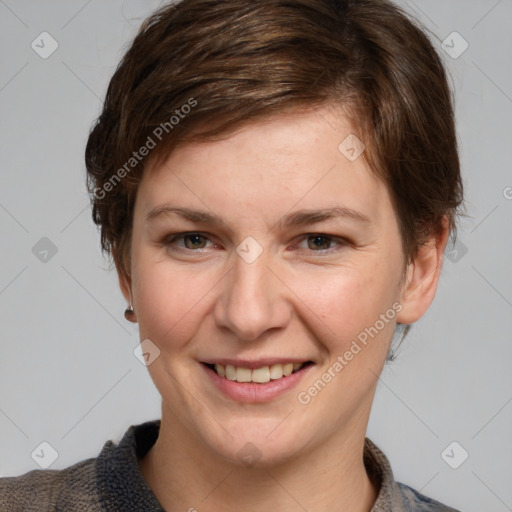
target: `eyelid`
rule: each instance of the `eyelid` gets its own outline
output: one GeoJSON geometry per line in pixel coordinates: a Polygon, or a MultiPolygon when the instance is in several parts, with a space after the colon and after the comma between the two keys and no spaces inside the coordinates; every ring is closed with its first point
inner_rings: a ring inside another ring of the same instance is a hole
{"type": "Polygon", "coordinates": [[[349,245],[350,243],[347,239],[339,236],[332,235],[328,233],[318,232],[308,233],[300,236],[299,243],[303,241],[308,239],[309,237],[322,236],[330,239],[331,243],[335,243],[338,244],[334,247],[331,247],[327,249],[307,250],[312,253],[317,253],[322,254],[331,253],[349,245]]]}
{"type": "Polygon", "coordinates": [[[207,247],[195,249],[190,249],[183,247],[179,247],[174,243],[178,240],[183,240],[187,236],[197,235],[202,237],[211,242],[214,246],[219,245],[211,239],[211,236],[205,233],[197,231],[188,231],[184,232],[175,233],[165,236],[162,240],[162,244],[166,246],[173,246],[176,250],[180,250],[190,252],[199,252],[207,247]]]}
{"type": "MultiPolygon", "coordinates": [[[[186,236],[197,235],[204,238],[216,247],[220,245],[212,239],[210,234],[198,231],[186,231],[168,235],[163,238],[162,244],[166,246],[172,246],[177,250],[189,252],[199,252],[208,248],[209,247],[203,247],[195,249],[189,249],[184,247],[180,247],[174,244],[178,240],[183,240],[186,236]]],[[[322,236],[330,239],[331,243],[335,243],[336,245],[327,249],[310,250],[306,248],[307,252],[322,254],[332,253],[350,244],[349,240],[345,238],[327,233],[317,232],[300,234],[295,245],[311,237],[322,236]]]]}

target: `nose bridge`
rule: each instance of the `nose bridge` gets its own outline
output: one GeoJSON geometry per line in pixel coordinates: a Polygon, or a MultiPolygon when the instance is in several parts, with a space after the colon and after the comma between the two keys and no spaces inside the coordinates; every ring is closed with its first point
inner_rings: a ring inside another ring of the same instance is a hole
{"type": "MultiPolygon", "coordinates": [[[[290,314],[284,298],[279,289],[279,282],[268,268],[269,262],[268,254],[262,253],[254,259],[244,259],[243,255],[235,254],[232,270],[228,275],[221,296],[218,301],[215,313],[217,324],[233,331],[239,339],[248,340],[255,340],[267,330],[278,327],[284,327],[289,319],[290,314]]],[[[243,244],[239,244],[243,250],[243,244]]]]}

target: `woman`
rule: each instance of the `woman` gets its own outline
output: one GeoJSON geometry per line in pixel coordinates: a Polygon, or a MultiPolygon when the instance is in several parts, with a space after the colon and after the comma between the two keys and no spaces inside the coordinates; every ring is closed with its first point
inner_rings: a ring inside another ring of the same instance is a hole
{"type": "Polygon", "coordinates": [[[90,134],[85,154],[95,221],[101,229],[102,248],[113,257],[127,304],[126,319],[139,324],[142,353],[162,400],[162,419],[130,428],[118,446],[108,442],[99,456],[61,471],[37,471],[0,481],[0,510],[138,510],[197,511],[266,510],[435,511],[454,510],[394,480],[387,458],[365,435],[378,377],[389,354],[395,333],[405,335],[409,325],[421,318],[434,298],[447,239],[454,230],[457,211],[463,199],[451,100],[443,67],[427,36],[388,1],[268,0],[182,0],[147,19],[110,82],[102,114],[90,134]]]}

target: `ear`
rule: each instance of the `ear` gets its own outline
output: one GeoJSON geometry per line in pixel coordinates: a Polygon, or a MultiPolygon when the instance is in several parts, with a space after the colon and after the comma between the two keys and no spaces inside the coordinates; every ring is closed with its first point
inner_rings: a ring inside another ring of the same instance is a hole
{"type": "MultiPolygon", "coordinates": [[[[115,260],[115,264],[118,276],[119,284],[122,293],[129,307],[132,303],[131,282],[131,275],[130,277],[116,258],[115,260]]],[[[135,323],[137,322],[135,311],[127,316],[125,315],[126,319],[135,323]]]]}
{"type": "Polygon", "coordinates": [[[404,324],[410,324],[415,322],[423,316],[434,299],[441,271],[444,251],[446,246],[450,231],[448,218],[444,217],[442,223],[442,228],[440,233],[430,238],[425,245],[420,246],[415,257],[408,266],[407,273],[401,292],[400,301],[403,307],[397,317],[398,322],[404,324]]]}
{"type": "Polygon", "coordinates": [[[122,293],[128,305],[131,303],[131,280],[124,271],[116,267],[117,268],[119,284],[122,293]]]}

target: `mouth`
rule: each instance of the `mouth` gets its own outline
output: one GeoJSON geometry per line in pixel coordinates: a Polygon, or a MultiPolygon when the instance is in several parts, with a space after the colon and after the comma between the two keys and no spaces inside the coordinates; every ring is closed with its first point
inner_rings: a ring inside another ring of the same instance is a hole
{"type": "Polygon", "coordinates": [[[233,365],[201,363],[214,372],[220,377],[226,380],[239,383],[245,383],[266,384],[272,381],[276,381],[288,377],[293,374],[297,373],[312,365],[313,361],[307,361],[303,362],[292,362],[281,364],[277,364],[267,365],[256,368],[239,367],[233,365]]]}

